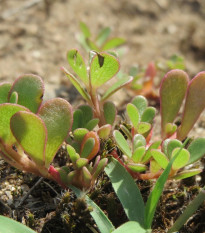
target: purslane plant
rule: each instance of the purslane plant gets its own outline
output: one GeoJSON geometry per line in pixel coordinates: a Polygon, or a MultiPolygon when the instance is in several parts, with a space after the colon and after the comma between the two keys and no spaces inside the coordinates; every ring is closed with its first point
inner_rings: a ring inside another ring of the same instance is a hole
{"type": "Polygon", "coordinates": [[[111,32],[111,28],[107,27],[103,28],[99,33],[95,39],[92,39],[92,36],[90,30],[87,25],[83,22],[80,22],[80,28],[82,33],[77,37],[78,41],[87,52],[89,52],[92,50],[94,50],[98,52],[107,51],[113,49],[115,49],[125,43],[125,40],[122,38],[116,37],[109,39],[109,37],[111,32]]]}
{"type": "MultiPolygon", "coordinates": [[[[203,91],[205,87],[205,72],[201,72],[189,82],[187,74],[180,70],[172,70],[166,74],[161,83],[160,92],[160,107],[162,135],[161,140],[150,143],[150,136],[152,132],[153,123],[153,119],[155,115],[155,110],[151,107],[147,107],[147,103],[145,98],[141,96],[135,98],[132,103],[127,105],[127,114],[131,124],[131,132],[123,126],[121,130],[127,138],[127,140],[119,130],[115,130],[113,134],[118,148],[122,151],[123,155],[124,164],[134,177],[144,179],[157,178],[167,166],[171,158],[178,152],[183,140],[186,138],[189,132],[205,107],[204,101],[203,100],[205,96],[203,91]],[[180,127],[173,123],[179,111],[185,97],[185,104],[182,116],[180,127]],[[140,173],[146,171],[148,172],[141,174],[140,173]]],[[[182,149],[179,155],[173,164],[169,176],[170,178],[181,179],[195,175],[201,172],[201,168],[182,171],[182,168],[195,162],[205,155],[205,138],[198,138],[194,140],[190,140],[191,142],[187,147],[182,149]]],[[[117,158],[116,151],[112,154],[117,158]]]]}
{"type": "MultiPolygon", "coordinates": [[[[0,135],[0,152],[2,157],[10,164],[18,169],[54,180],[64,187],[66,187],[70,184],[71,176],[74,172],[69,173],[67,166],[57,169],[50,165],[54,158],[58,150],[61,146],[72,128],[73,118],[72,107],[68,102],[60,98],[56,98],[42,103],[44,91],[44,87],[41,78],[35,75],[24,75],[19,78],[12,84],[8,83],[4,83],[0,85],[0,135]]],[[[97,157],[93,166],[89,161],[97,155],[99,148],[99,138],[95,132],[89,132],[78,129],[74,131],[74,138],[79,144],[80,149],[79,154],[69,154],[78,175],[78,179],[74,178],[74,184],[78,187],[88,189],[93,185],[95,180],[104,167],[107,163],[107,159],[100,160],[100,156],[97,157]]]]}
{"type": "Polygon", "coordinates": [[[71,82],[82,96],[92,108],[94,113],[94,118],[98,118],[100,127],[107,124],[113,124],[116,114],[116,110],[115,105],[111,102],[107,101],[108,98],[121,88],[128,84],[132,81],[132,77],[127,77],[123,79],[117,81],[111,86],[107,90],[101,97],[98,90],[103,84],[105,84],[110,80],[119,72],[120,66],[118,59],[114,56],[108,53],[102,52],[101,53],[93,52],[90,53],[90,63],[88,69],[80,53],[75,49],[68,51],[67,58],[68,62],[72,69],[77,74],[77,78],[64,68],[62,69],[65,73],[71,82]]]}

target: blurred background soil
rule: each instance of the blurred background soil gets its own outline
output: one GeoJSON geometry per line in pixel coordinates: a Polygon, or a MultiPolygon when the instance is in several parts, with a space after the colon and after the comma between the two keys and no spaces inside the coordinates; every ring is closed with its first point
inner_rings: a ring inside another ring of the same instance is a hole
{"type": "Polygon", "coordinates": [[[205,1],[201,0],[179,0],[175,1],[171,0],[137,0],[120,0],[116,1],[108,0],[24,0],[0,0],[0,81],[10,81],[25,73],[32,73],[40,75],[43,79],[46,85],[46,98],[56,97],[60,88],[62,97],[72,98],[67,95],[65,85],[69,83],[60,69],[61,66],[68,66],[66,59],[66,54],[69,49],[76,48],[80,50],[87,59],[88,57],[84,50],[77,41],[76,36],[80,31],[79,26],[80,21],[85,22],[90,28],[93,35],[97,35],[97,32],[104,27],[108,26],[112,28],[112,36],[122,37],[126,39],[125,54],[119,58],[123,70],[128,71],[133,64],[147,65],[151,61],[158,61],[164,59],[168,59],[171,55],[176,54],[184,56],[188,72],[192,78],[196,73],[205,69],[205,1]]]}

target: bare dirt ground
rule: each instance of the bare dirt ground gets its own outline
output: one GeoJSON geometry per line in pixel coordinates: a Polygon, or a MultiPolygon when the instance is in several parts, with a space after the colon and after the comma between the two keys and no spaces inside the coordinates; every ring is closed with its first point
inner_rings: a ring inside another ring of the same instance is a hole
{"type": "MultiPolygon", "coordinates": [[[[145,65],[152,61],[166,60],[173,54],[184,56],[188,74],[192,77],[200,71],[205,70],[205,2],[201,0],[142,0],[117,0],[47,0],[0,0],[0,82],[12,81],[22,74],[27,73],[32,73],[40,75],[45,83],[46,98],[52,98],[56,96],[61,96],[72,102],[76,103],[76,96],[68,81],[60,69],[61,65],[67,67],[66,54],[69,49],[77,47],[86,58],[89,57],[76,40],[76,36],[79,32],[79,22],[84,21],[90,28],[94,36],[103,27],[108,26],[112,28],[112,36],[118,36],[126,39],[125,54],[119,58],[123,70],[127,72],[132,65],[136,64],[145,65]]],[[[0,159],[0,186],[3,191],[0,198],[1,214],[6,213],[32,227],[40,233],[44,223],[54,215],[61,189],[51,184],[55,189],[49,188],[48,183],[42,183],[38,190],[30,195],[24,207],[16,208],[20,201],[23,194],[24,196],[37,180],[35,177],[23,174],[10,167],[0,159]],[[30,214],[38,215],[38,221],[34,220],[30,214]],[[14,181],[19,188],[12,189],[14,181]],[[14,215],[10,214],[15,209],[14,215]]],[[[205,135],[204,128],[205,117],[203,116],[198,124],[194,132],[198,132],[198,136],[205,135]]],[[[52,231],[44,225],[44,232],[72,232],[59,227],[59,231],[52,231]]],[[[156,225],[156,232],[162,232],[166,224],[161,220],[162,226],[156,225]]],[[[198,228],[195,232],[200,232],[201,222],[198,228]]],[[[170,216],[166,216],[165,223],[170,216]]],[[[73,232],[84,232],[79,230],[73,232]]]]}

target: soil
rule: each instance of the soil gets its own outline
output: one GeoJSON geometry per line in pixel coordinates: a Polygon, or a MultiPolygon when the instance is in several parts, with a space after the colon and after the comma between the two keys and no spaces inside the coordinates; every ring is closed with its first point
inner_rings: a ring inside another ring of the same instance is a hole
{"type": "MultiPolygon", "coordinates": [[[[66,52],[72,48],[78,48],[87,59],[88,55],[75,38],[79,32],[79,22],[84,21],[90,28],[94,37],[102,27],[108,26],[112,28],[112,36],[118,36],[126,39],[126,44],[123,48],[124,55],[120,57],[121,68],[124,72],[128,72],[129,68],[134,65],[146,66],[150,61],[165,61],[175,53],[184,57],[187,71],[191,78],[197,73],[205,69],[205,2],[201,0],[155,0],[151,1],[121,0],[116,1],[100,0],[81,1],[77,0],[0,0],[0,82],[12,81],[22,74],[27,73],[39,74],[45,82],[45,99],[50,99],[57,96],[65,98],[75,106],[82,102],[80,97],[59,68],[63,65],[69,69],[66,59],[66,52]]],[[[72,192],[66,191],[51,181],[43,180],[36,187],[35,185],[39,178],[32,175],[23,173],[11,167],[0,158],[0,214],[6,215],[29,226],[38,232],[92,232],[97,229],[84,204],[83,200],[76,200],[72,192]],[[30,195],[21,203],[22,199],[30,191],[30,195]],[[29,190],[34,186],[33,192],[29,190]]],[[[153,225],[153,232],[164,232],[168,229],[190,201],[198,193],[199,187],[203,187],[205,183],[204,171],[201,175],[183,182],[168,182],[163,193],[153,225]]],[[[105,187],[97,187],[90,194],[97,202],[117,227],[127,220],[108,180],[105,187]]],[[[193,232],[200,233],[205,232],[205,207],[203,204],[187,223],[180,232],[193,232]]],[[[205,136],[205,115],[202,115],[190,136],[205,136]]],[[[134,95],[126,89],[119,95],[114,97],[115,103],[120,106],[134,95]]],[[[146,198],[153,184],[145,182],[139,183],[144,198],[146,198]]],[[[55,160],[56,164],[63,164],[65,154],[61,151],[55,160]]],[[[155,137],[160,133],[156,128],[155,137]]]]}

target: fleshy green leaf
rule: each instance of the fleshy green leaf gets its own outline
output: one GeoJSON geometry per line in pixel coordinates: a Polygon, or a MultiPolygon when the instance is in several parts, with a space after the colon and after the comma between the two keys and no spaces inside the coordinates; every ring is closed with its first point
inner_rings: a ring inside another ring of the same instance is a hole
{"type": "Polygon", "coordinates": [[[95,144],[95,140],[92,138],[88,138],[84,144],[83,144],[80,155],[82,159],[83,158],[87,158],[93,149],[95,144]]]}
{"type": "Polygon", "coordinates": [[[112,158],[111,162],[106,166],[105,171],[112,183],[113,189],[114,187],[115,192],[120,200],[125,212],[127,216],[130,221],[137,221],[143,228],[144,224],[144,203],[139,189],[131,176],[126,170],[119,162],[112,158]]]}
{"type": "Polygon", "coordinates": [[[0,86],[0,104],[4,103],[8,103],[8,95],[12,85],[10,84],[12,83],[1,83],[0,86]]]}
{"type": "Polygon", "coordinates": [[[0,105],[0,137],[4,142],[4,143],[8,145],[12,145],[16,140],[11,132],[10,127],[10,120],[11,118],[16,112],[21,111],[30,111],[30,110],[22,106],[15,104],[10,104],[6,103],[0,105]]]}
{"type": "Polygon", "coordinates": [[[199,72],[190,82],[187,91],[185,105],[182,118],[181,125],[178,130],[177,134],[177,138],[182,141],[187,135],[192,128],[195,123],[203,110],[204,110],[205,106],[205,100],[204,102],[205,96],[205,72],[199,72]]]}
{"type": "Polygon", "coordinates": [[[82,56],[81,55],[78,50],[74,49],[73,49],[69,51],[67,55],[68,62],[71,67],[74,71],[87,87],[89,86],[89,79],[86,66],[82,56]]]}
{"type": "Polygon", "coordinates": [[[170,160],[173,150],[178,147],[181,147],[182,145],[181,141],[177,140],[178,139],[175,139],[168,141],[167,148],[167,153],[166,154],[170,160]]]}
{"type": "Polygon", "coordinates": [[[134,172],[142,172],[147,170],[147,166],[143,164],[132,163],[128,163],[127,165],[129,169],[133,171],[134,172]]]}
{"type": "Polygon", "coordinates": [[[205,138],[198,138],[194,140],[189,146],[187,150],[188,150],[190,154],[190,158],[187,164],[192,164],[201,158],[205,155],[205,138]]]}
{"type": "Polygon", "coordinates": [[[39,165],[44,165],[45,163],[45,148],[47,132],[44,122],[36,115],[30,112],[22,111],[21,111],[16,113],[16,114],[12,116],[10,124],[12,132],[16,139],[23,148],[26,153],[39,165]]]}
{"type": "Polygon", "coordinates": [[[151,152],[152,155],[156,162],[164,169],[166,168],[169,162],[169,161],[165,154],[160,151],[156,149],[152,149],[151,152]]]}
{"type": "Polygon", "coordinates": [[[109,136],[111,132],[112,128],[112,126],[108,124],[105,125],[99,128],[99,130],[97,132],[100,138],[103,139],[107,139],[109,136]]]}
{"type": "MultiPolygon", "coordinates": [[[[88,164],[88,160],[85,158],[80,158],[76,160],[76,166],[78,169],[82,168],[82,167],[87,165],[88,164]]],[[[94,140],[94,139],[93,138],[93,140],[94,140]]]]}
{"type": "Polygon", "coordinates": [[[150,145],[143,158],[142,159],[142,163],[146,163],[150,158],[152,155],[151,150],[154,149],[158,149],[161,143],[161,141],[158,141],[154,142],[150,145]]]}
{"type": "Polygon", "coordinates": [[[177,124],[176,126],[174,123],[167,123],[165,127],[165,133],[167,137],[168,137],[172,135],[176,132],[177,128],[177,124]]]}
{"type": "Polygon", "coordinates": [[[79,142],[81,142],[86,134],[89,132],[88,129],[82,128],[79,128],[75,130],[74,131],[73,133],[74,139],[75,140],[79,142]]]}
{"type": "Polygon", "coordinates": [[[144,134],[150,131],[151,127],[151,124],[146,122],[140,122],[137,127],[138,128],[136,128],[138,133],[140,134],[144,134]]]}
{"type": "Polygon", "coordinates": [[[180,70],[172,70],[166,74],[161,83],[160,92],[160,108],[162,123],[161,121],[162,129],[162,135],[164,136],[165,132],[165,128],[167,123],[172,123],[178,113],[186,93],[188,82],[188,77],[186,73],[184,71],[180,70]]]}
{"type": "Polygon", "coordinates": [[[24,225],[18,222],[4,216],[0,216],[0,232],[5,233],[23,233],[21,232],[26,233],[36,233],[36,232],[24,225]]]}
{"type": "Polygon", "coordinates": [[[97,118],[95,118],[91,120],[85,125],[86,126],[84,127],[90,131],[94,129],[98,124],[99,123],[99,119],[97,118]]]}
{"type": "Polygon", "coordinates": [[[142,147],[138,147],[134,152],[132,156],[132,160],[136,163],[140,162],[144,154],[146,149],[145,150],[145,146],[140,146],[142,147]]]}
{"type": "Polygon", "coordinates": [[[38,76],[29,74],[30,75],[24,75],[18,78],[13,84],[9,93],[9,99],[13,92],[17,92],[18,94],[18,104],[26,107],[32,111],[32,112],[36,113],[41,105],[44,92],[44,87],[42,79],[38,76]]]}
{"type": "Polygon", "coordinates": [[[12,92],[12,93],[10,97],[9,102],[12,103],[17,104],[18,102],[18,93],[16,92],[12,92]]]}
{"type": "Polygon", "coordinates": [[[142,115],[141,120],[143,122],[152,123],[153,120],[156,114],[156,109],[153,107],[149,107],[145,109],[142,115]]]}
{"type": "Polygon", "coordinates": [[[134,77],[126,77],[124,78],[123,78],[119,80],[110,87],[108,89],[103,96],[102,95],[101,101],[105,101],[107,99],[117,91],[126,85],[132,82],[133,78],[134,77]]]}
{"type": "MultiPolygon", "coordinates": [[[[86,158],[89,160],[90,160],[95,157],[99,150],[100,146],[99,138],[97,134],[98,133],[96,133],[92,131],[91,131],[87,133],[84,138],[81,144],[81,154],[82,152],[82,151],[84,147],[84,146],[88,139],[91,141],[90,139],[94,139],[95,143],[94,141],[94,147],[93,147],[91,152],[90,152],[88,157],[86,158]]],[[[82,157],[82,154],[81,155],[82,157]]]]}
{"type": "Polygon", "coordinates": [[[121,38],[114,38],[109,40],[104,44],[104,45],[102,49],[103,51],[113,49],[119,46],[124,44],[125,43],[125,39],[121,38]]]}
{"type": "Polygon", "coordinates": [[[111,29],[108,27],[104,28],[99,32],[99,33],[96,39],[96,44],[100,47],[102,46],[105,41],[106,41],[109,36],[111,32],[111,29]]]}
{"type": "Polygon", "coordinates": [[[103,106],[104,116],[106,123],[107,124],[113,125],[114,122],[116,117],[116,112],[117,114],[116,108],[113,102],[112,102],[106,101],[108,102],[105,102],[103,106]]]}
{"type": "Polygon", "coordinates": [[[194,176],[202,172],[202,170],[200,169],[194,169],[190,170],[186,170],[179,173],[177,173],[177,175],[172,178],[176,179],[183,179],[194,176]]]}
{"type": "Polygon", "coordinates": [[[69,79],[70,81],[74,86],[83,98],[90,103],[91,101],[89,94],[87,92],[82,84],[69,72],[63,67],[61,68],[66,75],[69,79]]]}
{"type": "Polygon", "coordinates": [[[72,124],[72,110],[71,106],[66,100],[59,98],[55,98],[55,99],[48,101],[41,107],[39,111],[39,115],[44,122],[46,126],[47,130],[47,141],[45,155],[46,162],[45,164],[46,168],[52,161],[59,148],[62,144],[66,137],[67,137],[72,124]]]}
{"type": "Polygon", "coordinates": [[[173,170],[177,170],[185,166],[189,160],[190,156],[190,154],[188,150],[179,148],[175,148],[172,153],[172,156],[170,157],[174,157],[178,152],[178,155],[174,162],[173,163],[172,168],[173,170]]]}
{"type": "Polygon", "coordinates": [[[86,167],[83,167],[82,170],[83,177],[81,178],[83,178],[83,182],[86,186],[90,186],[90,185],[92,178],[92,177],[89,171],[86,167]]]}
{"type": "Polygon", "coordinates": [[[155,173],[159,171],[161,168],[161,167],[155,160],[151,160],[150,163],[150,171],[151,173],[155,173]]]}
{"type": "Polygon", "coordinates": [[[92,62],[90,68],[90,72],[91,84],[94,89],[98,88],[99,87],[108,81],[118,72],[120,67],[119,62],[115,57],[107,53],[101,52],[103,53],[98,53],[93,57],[92,62]]]}
{"type": "Polygon", "coordinates": [[[128,144],[123,135],[117,130],[116,129],[113,133],[114,137],[119,148],[124,154],[131,158],[132,154],[128,144]]]}
{"type": "Polygon", "coordinates": [[[137,127],[140,121],[140,115],[138,110],[136,106],[130,103],[128,105],[127,103],[126,111],[127,109],[127,113],[131,122],[133,123],[131,124],[135,127],[133,128],[137,128],[137,127]]]}
{"type": "Polygon", "coordinates": [[[146,233],[151,232],[145,229],[137,222],[133,221],[128,221],[130,222],[127,222],[122,225],[112,232],[113,233],[123,233],[127,232],[132,233],[146,233]]]}
{"type": "Polygon", "coordinates": [[[84,22],[80,22],[80,28],[83,34],[86,38],[90,37],[91,35],[90,31],[88,27],[84,22]]]}
{"type": "Polygon", "coordinates": [[[85,126],[91,119],[92,121],[93,116],[93,112],[92,108],[88,105],[81,105],[77,108],[81,110],[83,115],[82,116],[82,125],[85,126]]]}
{"type": "Polygon", "coordinates": [[[75,110],[73,116],[73,120],[72,131],[76,130],[74,129],[82,128],[83,126],[83,113],[80,109],[76,109],[78,110],[75,110]]]}
{"type": "Polygon", "coordinates": [[[72,146],[68,145],[67,146],[67,151],[72,162],[73,163],[75,163],[77,160],[78,159],[80,158],[79,154],[77,154],[75,150],[72,146]]]}
{"type": "Polygon", "coordinates": [[[108,163],[108,159],[106,158],[104,158],[100,160],[98,164],[96,169],[93,174],[93,178],[96,179],[100,173],[102,170],[103,172],[103,170],[107,164],[108,163]]]}
{"type": "Polygon", "coordinates": [[[135,134],[133,138],[132,145],[133,143],[133,151],[137,150],[135,149],[142,146],[144,146],[146,145],[146,140],[144,136],[140,134],[135,134]]]}
{"type": "Polygon", "coordinates": [[[136,106],[140,114],[140,116],[141,116],[147,107],[148,105],[147,99],[143,96],[139,96],[141,95],[137,96],[132,100],[132,104],[136,106]]]}

